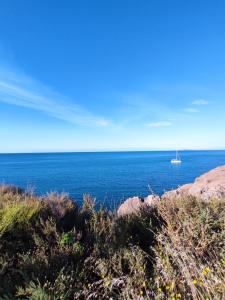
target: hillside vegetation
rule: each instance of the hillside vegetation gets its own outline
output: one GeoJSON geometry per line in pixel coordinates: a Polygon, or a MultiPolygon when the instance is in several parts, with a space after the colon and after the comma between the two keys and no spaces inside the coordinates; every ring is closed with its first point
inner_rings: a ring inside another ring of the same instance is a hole
{"type": "Polygon", "coordinates": [[[18,188],[9,186],[0,186],[0,299],[38,299],[42,300],[71,299],[178,299],[225,299],[225,244],[225,202],[214,199],[206,202],[193,198],[162,200],[153,208],[142,212],[137,216],[128,216],[121,218],[117,218],[116,214],[103,208],[96,210],[94,200],[86,194],[81,208],[65,194],[59,195],[53,193],[41,198],[29,193],[25,193],[18,188]]]}

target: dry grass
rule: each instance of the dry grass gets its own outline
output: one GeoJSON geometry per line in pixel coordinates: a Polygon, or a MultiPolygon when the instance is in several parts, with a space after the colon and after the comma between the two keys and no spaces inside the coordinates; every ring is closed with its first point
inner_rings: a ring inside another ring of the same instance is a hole
{"type": "Polygon", "coordinates": [[[208,202],[202,202],[192,198],[181,199],[183,200],[174,199],[171,201],[161,203],[158,208],[160,214],[166,223],[162,230],[157,236],[158,245],[155,247],[156,261],[156,270],[160,275],[157,279],[158,289],[168,297],[175,297],[175,295],[180,295],[182,299],[223,299],[225,290],[224,280],[225,276],[225,255],[225,203],[213,199],[208,202]]]}
{"type": "Polygon", "coordinates": [[[180,200],[161,201],[154,210],[140,212],[140,216],[130,216],[122,218],[117,218],[116,214],[103,208],[95,211],[95,201],[89,196],[85,194],[83,206],[79,208],[67,195],[50,194],[45,197],[39,198],[32,194],[23,193],[20,189],[2,186],[0,190],[0,299],[114,299],[200,299],[224,299],[225,257],[225,203],[214,199],[205,203],[193,198],[188,198],[180,200]]]}

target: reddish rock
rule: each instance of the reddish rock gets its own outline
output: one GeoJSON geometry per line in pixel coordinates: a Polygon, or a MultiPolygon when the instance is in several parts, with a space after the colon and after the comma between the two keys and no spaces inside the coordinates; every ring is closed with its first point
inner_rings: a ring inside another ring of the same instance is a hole
{"type": "MultiPolygon", "coordinates": [[[[205,201],[213,198],[220,199],[225,201],[225,166],[220,166],[202,175],[195,180],[194,183],[184,185],[174,190],[164,193],[161,198],[164,199],[183,198],[181,197],[192,196],[197,197],[205,201]]],[[[160,199],[158,196],[150,195],[143,199],[136,197],[129,198],[123,203],[119,207],[117,212],[118,216],[122,216],[130,214],[137,214],[141,209],[154,206],[160,199]]]]}
{"type": "Polygon", "coordinates": [[[194,183],[184,185],[175,190],[170,191],[165,193],[162,197],[164,199],[170,199],[174,197],[194,196],[206,201],[212,198],[223,199],[225,200],[225,166],[220,166],[202,175],[195,180],[194,183]]]}
{"type": "Polygon", "coordinates": [[[177,189],[165,192],[162,196],[162,199],[170,199],[179,197],[183,197],[187,195],[189,190],[192,185],[193,184],[186,184],[182,186],[177,188],[177,189]]]}
{"type": "Polygon", "coordinates": [[[136,197],[129,198],[122,203],[119,207],[117,211],[117,215],[120,217],[121,216],[132,214],[137,214],[139,213],[141,209],[150,207],[155,205],[154,204],[161,199],[157,196],[153,195],[150,195],[143,199],[141,198],[136,196],[136,197]]]}

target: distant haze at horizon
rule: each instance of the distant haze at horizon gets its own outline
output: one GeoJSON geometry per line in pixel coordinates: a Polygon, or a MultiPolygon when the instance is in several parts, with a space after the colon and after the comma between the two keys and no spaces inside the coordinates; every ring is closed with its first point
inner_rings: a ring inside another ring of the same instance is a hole
{"type": "Polygon", "coordinates": [[[102,151],[147,151],[181,149],[225,149],[225,84],[225,4],[224,0],[194,1],[165,0],[151,1],[147,0],[83,1],[26,0],[20,1],[8,0],[0,2],[0,153],[10,153],[102,151]]]}
{"type": "Polygon", "coordinates": [[[44,151],[34,152],[36,151],[30,152],[0,152],[0,156],[2,153],[3,155],[6,154],[52,154],[81,153],[110,153],[131,152],[172,152],[179,151],[180,153],[190,151],[194,151],[198,152],[205,151],[225,151],[225,149],[224,148],[220,148],[216,149],[217,148],[213,149],[110,149],[84,150],[64,151],[44,151]]]}

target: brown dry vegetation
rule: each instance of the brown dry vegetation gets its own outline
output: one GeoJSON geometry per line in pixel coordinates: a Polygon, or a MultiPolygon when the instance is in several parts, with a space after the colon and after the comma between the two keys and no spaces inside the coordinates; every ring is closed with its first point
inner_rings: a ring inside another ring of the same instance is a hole
{"type": "Polygon", "coordinates": [[[168,201],[160,201],[154,209],[141,212],[140,215],[117,218],[116,214],[103,208],[95,211],[95,203],[89,196],[85,194],[83,206],[79,207],[66,194],[58,195],[53,193],[41,198],[28,193],[24,193],[19,189],[14,187],[0,186],[0,299],[69,299],[205,299],[225,299],[225,284],[225,202],[213,199],[208,202],[203,202],[195,198],[175,199],[168,201]]]}

